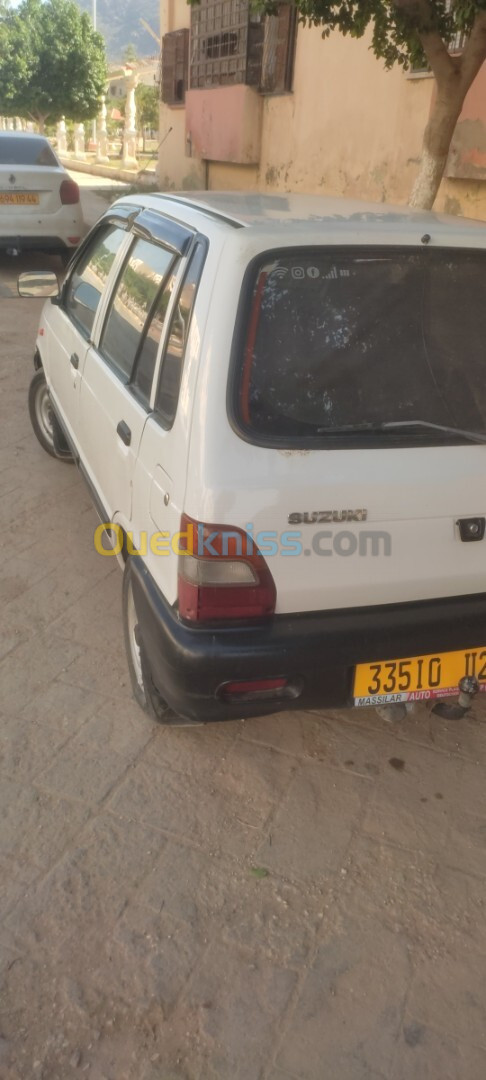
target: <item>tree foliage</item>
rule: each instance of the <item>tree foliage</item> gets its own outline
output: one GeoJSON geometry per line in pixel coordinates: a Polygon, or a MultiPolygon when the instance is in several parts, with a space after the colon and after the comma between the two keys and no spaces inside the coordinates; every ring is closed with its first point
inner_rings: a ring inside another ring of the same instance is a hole
{"type": "Polygon", "coordinates": [[[154,130],[158,130],[159,118],[159,95],[156,87],[145,85],[140,83],[137,87],[135,94],[137,113],[138,126],[141,128],[148,128],[154,130]]]}
{"type": "Polygon", "coordinates": [[[122,55],[122,61],[126,64],[132,64],[137,62],[138,58],[137,51],[133,43],[128,43],[124,49],[122,55]]]}
{"type": "Polygon", "coordinates": [[[102,37],[94,31],[90,18],[86,14],[82,14],[72,0],[24,0],[17,9],[0,11],[0,115],[15,115],[36,121],[42,129],[46,120],[55,123],[63,114],[80,123],[97,115],[107,76],[105,47],[102,37]]]}
{"type": "MultiPolygon", "coordinates": [[[[470,35],[479,14],[486,12],[486,0],[379,0],[295,0],[301,20],[305,25],[320,26],[326,38],[333,29],[360,39],[370,28],[372,51],[390,67],[397,63],[406,68],[424,60],[431,37],[439,38],[446,49],[459,31],[470,35]]],[[[275,0],[255,0],[253,6],[269,13],[276,10],[275,0]]]]}

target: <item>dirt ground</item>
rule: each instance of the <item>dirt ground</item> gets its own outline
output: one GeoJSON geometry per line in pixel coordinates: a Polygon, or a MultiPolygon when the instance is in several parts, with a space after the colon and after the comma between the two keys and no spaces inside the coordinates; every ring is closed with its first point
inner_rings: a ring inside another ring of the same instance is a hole
{"type": "Polygon", "coordinates": [[[480,704],[461,722],[444,721],[421,706],[403,723],[392,728],[370,710],[342,713],[296,713],[194,729],[169,730],[150,723],[132,701],[122,644],[120,570],[93,550],[95,516],[82,481],[73,468],[45,456],[31,433],[26,404],[39,304],[10,297],[11,265],[1,264],[0,514],[3,545],[0,590],[0,1080],[240,1080],[483,1080],[486,1075],[486,712],[480,704]]]}

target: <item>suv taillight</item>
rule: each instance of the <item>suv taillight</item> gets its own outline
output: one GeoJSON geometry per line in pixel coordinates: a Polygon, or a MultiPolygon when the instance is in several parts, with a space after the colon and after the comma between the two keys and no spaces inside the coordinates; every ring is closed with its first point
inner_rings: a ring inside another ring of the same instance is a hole
{"type": "Polygon", "coordinates": [[[70,205],[77,204],[80,200],[80,193],[78,185],[73,179],[64,179],[61,184],[60,189],[60,193],[61,203],[64,205],[70,205]]]}
{"type": "Polygon", "coordinates": [[[258,619],[271,616],[275,611],[276,595],[275,583],[265,560],[248,534],[243,530],[231,526],[211,525],[195,521],[184,513],[181,518],[181,534],[179,548],[178,589],[179,611],[181,617],[192,622],[221,621],[240,619],[258,619]]]}

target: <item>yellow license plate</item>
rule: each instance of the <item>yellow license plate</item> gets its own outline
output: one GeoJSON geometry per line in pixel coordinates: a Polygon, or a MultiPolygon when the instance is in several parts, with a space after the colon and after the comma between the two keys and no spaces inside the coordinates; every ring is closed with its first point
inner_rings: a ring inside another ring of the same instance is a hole
{"type": "Polygon", "coordinates": [[[39,205],[39,194],[35,193],[17,193],[13,192],[1,193],[0,191],[0,205],[39,205]]]}
{"type": "Polygon", "coordinates": [[[474,649],[432,654],[410,658],[384,661],[357,665],[355,672],[353,696],[355,707],[398,702],[417,701],[457,694],[460,680],[465,675],[475,676],[478,680],[481,691],[486,691],[486,648],[478,647],[474,649]]]}

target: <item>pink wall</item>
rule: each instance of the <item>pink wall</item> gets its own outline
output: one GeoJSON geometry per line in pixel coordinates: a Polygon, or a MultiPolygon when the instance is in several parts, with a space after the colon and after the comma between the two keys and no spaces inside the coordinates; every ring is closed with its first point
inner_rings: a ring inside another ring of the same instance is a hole
{"type": "Polygon", "coordinates": [[[261,97],[253,88],[243,85],[232,85],[218,88],[189,90],[186,94],[186,132],[192,143],[192,153],[206,160],[252,165],[258,163],[260,158],[262,103],[261,97]]]}

